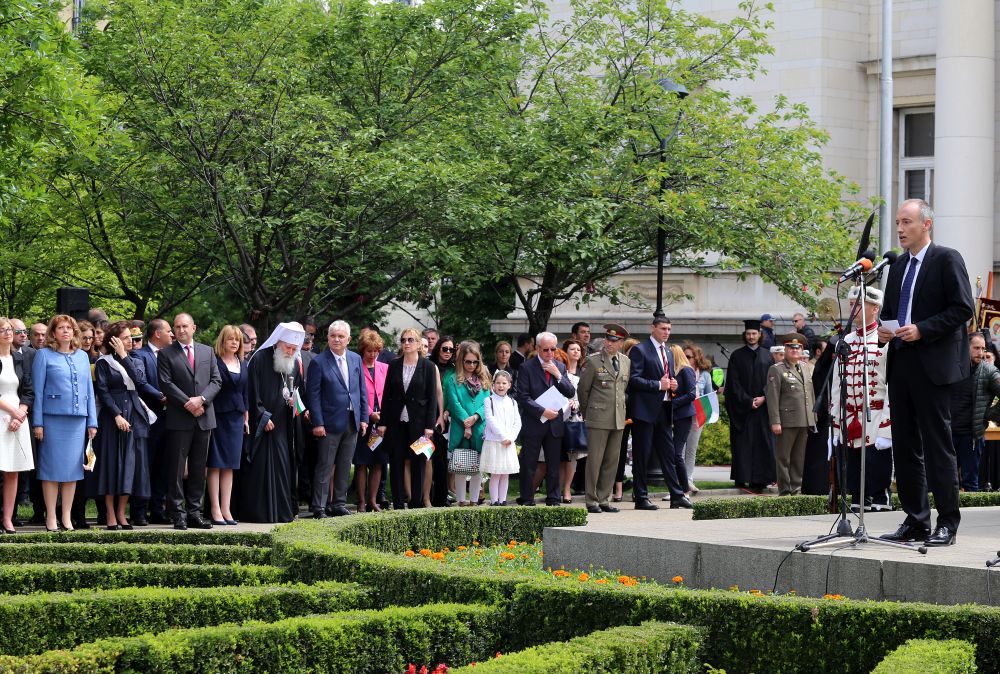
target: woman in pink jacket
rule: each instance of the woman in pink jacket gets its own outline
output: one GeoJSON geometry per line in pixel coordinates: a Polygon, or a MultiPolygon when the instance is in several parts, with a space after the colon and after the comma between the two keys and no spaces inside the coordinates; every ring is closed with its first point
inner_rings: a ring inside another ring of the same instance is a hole
{"type": "Polygon", "coordinates": [[[366,330],[359,336],[358,351],[362,358],[362,373],[365,378],[368,397],[368,409],[371,410],[366,434],[359,434],[358,442],[354,457],[356,487],[358,494],[358,512],[382,512],[377,497],[383,466],[388,462],[388,453],[381,443],[373,450],[369,448],[369,440],[378,434],[374,431],[379,425],[382,399],[388,367],[386,363],[376,360],[384,347],[383,340],[376,331],[366,330]]]}

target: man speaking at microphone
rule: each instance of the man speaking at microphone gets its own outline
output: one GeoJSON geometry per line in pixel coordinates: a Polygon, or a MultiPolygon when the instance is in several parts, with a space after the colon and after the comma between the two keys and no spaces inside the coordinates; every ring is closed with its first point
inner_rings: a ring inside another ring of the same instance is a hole
{"type": "Polygon", "coordinates": [[[902,542],[923,541],[929,546],[953,545],[960,520],[957,463],[950,435],[950,401],[952,385],[969,376],[970,359],[966,325],[975,312],[965,262],[958,251],[931,243],[933,212],[925,200],[912,199],[902,202],[896,216],[897,236],[905,252],[890,266],[881,320],[899,322],[895,330],[882,324],[878,331],[879,341],[889,344],[887,372],[889,396],[893,412],[893,449],[898,493],[906,518],[895,533],[882,535],[883,539],[902,542]],[[931,534],[928,486],[935,497],[938,524],[931,534]]]}

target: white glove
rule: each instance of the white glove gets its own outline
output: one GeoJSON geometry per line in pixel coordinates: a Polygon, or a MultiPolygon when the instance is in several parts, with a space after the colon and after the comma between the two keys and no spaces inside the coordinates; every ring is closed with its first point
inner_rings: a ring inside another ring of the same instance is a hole
{"type": "Polygon", "coordinates": [[[827,459],[828,461],[832,458],[833,454],[833,448],[839,445],[840,441],[839,436],[833,436],[832,439],[828,439],[828,452],[827,459]]]}
{"type": "Polygon", "coordinates": [[[891,449],[892,445],[892,440],[889,438],[877,437],[874,444],[875,448],[879,450],[891,449]]]}

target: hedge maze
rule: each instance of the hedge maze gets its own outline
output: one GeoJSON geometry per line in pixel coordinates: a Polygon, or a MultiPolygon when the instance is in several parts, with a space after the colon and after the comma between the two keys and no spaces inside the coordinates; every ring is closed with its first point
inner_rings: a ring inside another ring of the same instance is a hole
{"type": "Polygon", "coordinates": [[[957,607],[762,596],[726,591],[702,591],[645,584],[632,587],[586,583],[546,576],[507,576],[402,555],[405,550],[538,539],[546,526],[573,526],[586,521],[583,509],[510,508],[387,513],[291,523],[266,534],[155,531],[42,533],[0,537],[0,672],[268,672],[400,673],[446,664],[451,672],[606,673],[637,674],[671,672],[821,672],[922,671],[930,661],[938,672],[1000,671],[1000,610],[982,606],[957,607]]]}

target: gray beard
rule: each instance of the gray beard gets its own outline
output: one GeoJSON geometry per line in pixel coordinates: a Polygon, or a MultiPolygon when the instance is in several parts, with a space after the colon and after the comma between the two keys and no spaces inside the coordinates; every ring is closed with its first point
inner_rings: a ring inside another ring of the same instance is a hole
{"type": "Polygon", "coordinates": [[[284,375],[290,375],[294,369],[295,361],[295,356],[289,357],[282,353],[275,350],[273,357],[273,367],[275,372],[284,375]]]}

